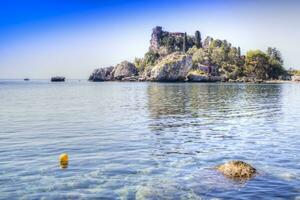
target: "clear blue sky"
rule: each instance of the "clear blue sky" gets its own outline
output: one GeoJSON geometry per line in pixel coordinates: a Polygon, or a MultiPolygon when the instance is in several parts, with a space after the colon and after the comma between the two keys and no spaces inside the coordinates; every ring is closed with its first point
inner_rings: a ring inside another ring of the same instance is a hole
{"type": "Polygon", "coordinates": [[[124,60],[132,61],[136,57],[142,57],[148,48],[152,28],[157,25],[163,26],[165,30],[186,32],[193,35],[196,30],[200,30],[203,37],[210,36],[221,39],[226,39],[234,45],[241,47],[243,53],[250,49],[260,49],[264,50],[269,46],[277,47],[282,53],[285,61],[285,68],[292,67],[300,69],[300,58],[299,54],[300,38],[300,1],[292,0],[273,1],[269,0],[264,1],[256,0],[249,1],[219,0],[153,0],[149,1],[95,0],[8,0],[1,1],[0,12],[0,78],[48,78],[55,75],[62,75],[68,78],[87,78],[94,68],[114,65],[124,60]]]}

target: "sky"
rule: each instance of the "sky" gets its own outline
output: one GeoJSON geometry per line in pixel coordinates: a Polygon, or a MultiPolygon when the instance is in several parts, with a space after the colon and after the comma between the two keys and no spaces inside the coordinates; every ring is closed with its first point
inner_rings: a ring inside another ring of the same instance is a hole
{"type": "Polygon", "coordinates": [[[284,67],[300,69],[300,58],[299,54],[300,38],[300,1],[294,0],[246,0],[242,1],[232,0],[138,0],[42,0],[0,0],[0,78],[4,79],[25,78],[25,77],[47,79],[53,76],[60,75],[69,78],[87,78],[95,68],[104,67],[115,65],[124,60],[133,61],[135,57],[142,57],[148,49],[152,28],[158,25],[168,31],[183,32],[193,35],[196,30],[200,31],[203,39],[207,36],[220,39],[225,39],[235,46],[240,46],[243,54],[252,49],[266,50],[269,46],[278,48],[281,52],[284,59],[284,67]]]}

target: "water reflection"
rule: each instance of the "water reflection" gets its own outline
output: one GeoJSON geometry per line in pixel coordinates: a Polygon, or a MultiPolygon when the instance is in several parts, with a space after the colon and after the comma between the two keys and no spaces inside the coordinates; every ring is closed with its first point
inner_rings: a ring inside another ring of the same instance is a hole
{"type": "MultiPolygon", "coordinates": [[[[273,189],[266,186],[264,190],[257,189],[257,185],[269,182],[277,185],[278,190],[294,190],[294,187],[273,176],[264,172],[265,166],[272,163],[273,149],[278,147],[278,142],[282,141],[279,128],[282,124],[281,120],[283,113],[282,103],[283,93],[283,85],[229,84],[149,84],[147,88],[150,122],[148,126],[152,134],[153,147],[152,156],[159,164],[159,168],[170,168],[181,169],[175,172],[167,178],[176,182],[185,192],[177,190],[185,195],[191,190],[198,197],[233,197],[235,193],[258,190],[262,197],[264,192],[271,193],[273,189]],[[263,173],[249,182],[242,184],[228,181],[214,172],[211,168],[230,159],[240,159],[252,163],[263,173]]],[[[167,191],[169,186],[158,184],[164,181],[163,177],[154,183],[148,182],[153,191],[161,190],[167,191]]],[[[244,195],[252,198],[253,193],[244,195]]],[[[289,194],[284,197],[289,197],[294,194],[289,194]]]]}
{"type": "Polygon", "coordinates": [[[26,83],[1,84],[0,92],[1,99],[0,108],[1,141],[0,150],[0,157],[2,161],[0,167],[0,198],[7,199],[15,198],[20,199],[64,199],[68,198],[99,199],[210,199],[214,198],[229,199],[295,199],[300,191],[300,165],[299,148],[300,144],[299,103],[300,95],[299,84],[266,85],[244,84],[211,84],[131,83],[107,82],[103,83],[67,82],[63,84],[56,84],[30,81],[26,83]],[[211,168],[232,159],[242,160],[254,166],[260,174],[252,180],[242,183],[237,183],[226,179],[211,168]],[[66,151],[73,159],[67,170],[58,169],[57,155],[66,151]]]}
{"type": "Polygon", "coordinates": [[[149,84],[147,89],[148,99],[148,109],[152,120],[149,126],[151,130],[160,131],[173,127],[192,126],[201,122],[200,124],[205,125],[222,121],[226,121],[234,119],[238,119],[250,117],[257,118],[265,118],[265,120],[273,120],[277,121],[282,113],[281,109],[282,87],[281,85],[265,85],[243,84],[237,84],[233,85],[229,84],[149,84]],[[180,124],[176,124],[180,119],[182,119],[180,124]]]}

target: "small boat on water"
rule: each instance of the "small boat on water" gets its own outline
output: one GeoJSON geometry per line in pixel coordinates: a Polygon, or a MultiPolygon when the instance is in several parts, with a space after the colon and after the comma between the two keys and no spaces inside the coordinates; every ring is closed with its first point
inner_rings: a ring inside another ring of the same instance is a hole
{"type": "Polygon", "coordinates": [[[29,81],[31,79],[28,78],[24,78],[24,81],[29,81]]]}
{"type": "Polygon", "coordinates": [[[51,82],[64,82],[65,81],[65,77],[59,76],[55,76],[57,77],[52,77],[51,80],[51,82]]]}

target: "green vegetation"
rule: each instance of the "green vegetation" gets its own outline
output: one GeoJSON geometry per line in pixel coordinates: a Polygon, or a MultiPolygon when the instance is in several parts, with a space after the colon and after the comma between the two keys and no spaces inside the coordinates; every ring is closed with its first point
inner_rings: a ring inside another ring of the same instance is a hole
{"type": "Polygon", "coordinates": [[[288,74],[293,75],[300,76],[300,70],[298,70],[290,69],[289,71],[288,69],[288,74]]]}
{"type": "Polygon", "coordinates": [[[187,44],[187,35],[185,32],[183,40],[183,49],[182,47],[183,51],[183,52],[187,52],[187,47],[188,49],[187,44]]]}
{"type": "Polygon", "coordinates": [[[207,75],[207,73],[206,72],[199,69],[193,69],[195,70],[191,70],[189,73],[189,74],[198,75],[207,75]]]}
{"type": "Polygon", "coordinates": [[[213,66],[218,69],[218,73],[226,79],[242,79],[246,77],[252,80],[257,79],[265,80],[270,79],[278,79],[289,74],[300,74],[300,71],[295,70],[287,72],[283,67],[283,60],[280,51],[275,48],[269,47],[266,52],[259,50],[251,50],[246,53],[246,55],[242,55],[240,47],[235,47],[226,40],[214,39],[211,37],[206,37],[202,43],[201,33],[197,30],[194,36],[189,36],[185,33],[172,33],[164,31],[158,36],[159,40],[159,47],[155,49],[150,49],[142,59],[135,59],[135,63],[140,73],[143,73],[147,69],[152,68],[157,62],[161,58],[174,52],[179,52],[181,51],[192,57],[193,66],[192,68],[196,74],[200,65],[213,66]]]}
{"type": "Polygon", "coordinates": [[[260,79],[264,80],[269,79],[278,79],[280,75],[284,75],[288,72],[283,68],[283,60],[282,60],[280,52],[275,48],[271,48],[269,47],[266,53],[259,50],[254,50],[248,51],[246,56],[245,73],[246,76],[253,76],[260,79]]]}
{"type": "Polygon", "coordinates": [[[239,46],[238,49],[238,55],[241,56],[241,50],[239,46]]]}
{"type": "Polygon", "coordinates": [[[140,74],[141,73],[146,69],[146,67],[155,65],[156,62],[160,56],[159,55],[159,54],[151,50],[147,52],[144,56],[144,58],[135,58],[134,63],[137,68],[140,74]]]}
{"type": "Polygon", "coordinates": [[[246,56],[242,56],[240,47],[237,48],[233,46],[225,40],[214,39],[208,36],[205,40],[204,48],[200,48],[200,49],[195,46],[189,49],[187,53],[192,56],[194,68],[201,64],[217,66],[219,69],[219,73],[224,76],[228,79],[233,79],[233,80],[244,77],[250,77],[254,79],[260,79],[264,80],[269,79],[277,79],[281,76],[287,74],[286,70],[283,67],[283,60],[280,52],[275,48],[268,48],[266,53],[259,50],[251,50],[247,52],[246,56]]]}
{"type": "Polygon", "coordinates": [[[187,53],[192,56],[193,64],[193,68],[197,68],[198,65],[213,65],[219,68],[220,75],[224,75],[226,77],[231,79],[235,79],[242,76],[242,74],[244,62],[243,57],[239,55],[239,49],[235,47],[232,47],[230,43],[225,40],[214,40],[213,38],[207,37],[204,43],[204,47],[199,49],[195,46],[189,49],[187,53]]]}
{"type": "Polygon", "coordinates": [[[201,35],[199,31],[196,31],[195,34],[195,46],[198,48],[202,48],[202,46],[201,35]]]}

